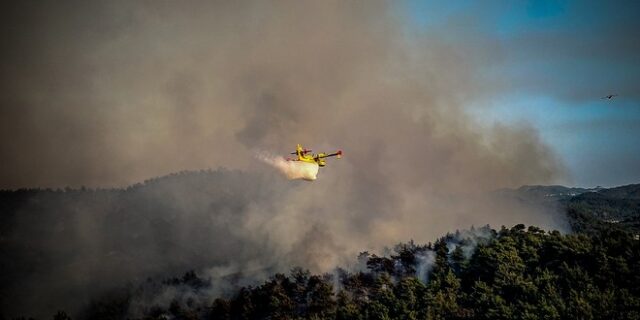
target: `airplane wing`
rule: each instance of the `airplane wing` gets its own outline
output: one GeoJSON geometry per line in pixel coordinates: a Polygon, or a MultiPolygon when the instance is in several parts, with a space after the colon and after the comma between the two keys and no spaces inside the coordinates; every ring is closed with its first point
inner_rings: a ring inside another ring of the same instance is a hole
{"type": "MultiPolygon", "coordinates": [[[[302,154],[306,154],[312,151],[311,149],[305,149],[301,150],[301,152],[302,154]]],[[[298,153],[296,152],[291,152],[290,154],[292,155],[296,155],[298,153]]]]}
{"type": "Polygon", "coordinates": [[[316,157],[319,158],[324,158],[336,156],[339,158],[341,158],[342,154],[342,151],[340,150],[336,152],[331,154],[321,154],[316,157]]]}

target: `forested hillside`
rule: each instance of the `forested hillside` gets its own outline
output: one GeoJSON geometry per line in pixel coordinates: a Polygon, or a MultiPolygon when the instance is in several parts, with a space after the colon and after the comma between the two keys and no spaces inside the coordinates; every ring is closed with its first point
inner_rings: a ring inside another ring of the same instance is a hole
{"type": "Polygon", "coordinates": [[[567,209],[568,215],[573,223],[574,228],[578,231],[585,231],[580,220],[592,219],[595,221],[586,225],[586,228],[596,222],[600,224],[608,224],[640,234],[640,184],[636,184],[617,188],[607,189],[597,192],[592,192],[584,193],[567,200],[567,209]]]}
{"type": "Polygon", "coordinates": [[[524,186],[517,189],[507,189],[499,190],[498,194],[505,197],[514,198],[523,203],[540,203],[552,206],[559,205],[562,214],[567,214],[568,221],[573,231],[582,231],[587,232],[595,226],[607,226],[611,228],[620,228],[640,235],[640,183],[612,188],[606,188],[598,187],[589,189],[585,188],[569,188],[561,186],[524,186]]]}
{"type": "MultiPolygon", "coordinates": [[[[446,235],[433,243],[418,245],[411,242],[397,245],[389,256],[383,257],[363,252],[358,259],[364,264],[361,270],[338,270],[331,274],[313,275],[297,267],[288,274],[276,274],[260,285],[244,287],[232,296],[214,299],[210,305],[197,304],[194,300],[174,300],[163,305],[149,306],[144,319],[639,319],[640,312],[640,241],[634,240],[629,233],[617,230],[602,230],[597,234],[577,234],[563,235],[556,231],[546,232],[537,228],[519,225],[494,231],[488,227],[446,235]]],[[[86,317],[94,319],[114,319],[126,317],[130,296],[124,295],[116,299],[102,301],[93,305],[86,317]]],[[[212,284],[211,279],[201,279],[192,271],[181,278],[166,280],[164,284],[194,295],[205,292],[212,284]]]]}
{"type": "MultiPolygon", "coordinates": [[[[640,214],[639,185],[592,189],[536,186],[500,191],[501,196],[514,197],[525,204],[542,202],[550,208],[560,208],[572,230],[564,233],[519,225],[495,230],[488,226],[447,234],[429,244],[403,243],[381,253],[364,252],[351,258],[355,262],[326,274],[313,274],[291,262],[304,258],[322,260],[322,252],[307,249],[316,241],[323,241],[322,235],[311,238],[284,256],[262,238],[232,227],[246,222],[253,209],[266,207],[279,193],[264,187],[273,185],[273,178],[234,171],[217,170],[175,174],[123,189],[90,190],[90,189],[0,191],[0,260],[2,267],[0,278],[0,315],[17,306],[22,310],[44,306],[49,310],[60,310],[56,319],[66,319],[68,313],[78,319],[484,319],[640,319],[640,243],[638,239],[640,214]],[[224,266],[220,272],[212,272],[211,265],[224,266]]],[[[276,190],[287,190],[297,186],[283,182],[276,190]]]]}
{"type": "Polygon", "coordinates": [[[181,274],[190,269],[200,270],[218,265],[239,266],[233,271],[240,272],[248,260],[266,267],[278,264],[274,249],[264,239],[235,226],[242,226],[252,206],[274,202],[273,198],[292,188],[294,184],[267,176],[220,169],[212,171],[184,172],[153,179],[122,189],[33,189],[0,191],[0,313],[13,317],[17,315],[34,316],[41,320],[60,308],[73,315],[103,292],[141,282],[148,278],[158,278],[181,274]]]}

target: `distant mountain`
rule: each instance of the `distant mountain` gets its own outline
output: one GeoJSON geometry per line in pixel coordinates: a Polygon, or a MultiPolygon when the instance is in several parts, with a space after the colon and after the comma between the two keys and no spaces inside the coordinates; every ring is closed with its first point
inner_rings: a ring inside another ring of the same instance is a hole
{"type": "Polygon", "coordinates": [[[500,193],[516,195],[529,198],[542,198],[565,199],[589,193],[593,197],[598,197],[635,200],[640,200],[640,184],[632,184],[628,185],[609,188],[605,188],[600,186],[593,188],[567,187],[560,185],[552,185],[548,186],[540,185],[525,185],[515,189],[503,189],[496,191],[500,193]]]}
{"type": "Polygon", "coordinates": [[[537,185],[533,186],[525,186],[515,189],[502,189],[495,192],[501,196],[512,197],[524,202],[562,204],[575,231],[583,231],[592,229],[595,224],[613,225],[636,233],[640,233],[640,183],[610,188],[597,187],[593,188],[585,188],[567,187],[558,185],[546,186],[537,185]]]}
{"type": "Polygon", "coordinates": [[[614,225],[631,231],[635,233],[640,233],[640,184],[634,184],[613,188],[600,190],[597,192],[587,192],[571,198],[567,202],[567,212],[570,217],[574,216],[578,214],[585,215],[605,223],[614,225]]]}
{"type": "Polygon", "coordinates": [[[567,199],[584,193],[593,192],[598,192],[605,189],[601,187],[591,188],[567,187],[559,185],[552,185],[548,186],[540,185],[525,185],[515,189],[509,189],[507,188],[496,191],[498,194],[515,197],[526,200],[541,201],[541,200],[545,201],[550,200],[554,201],[567,199]]]}
{"type": "Polygon", "coordinates": [[[636,200],[640,200],[640,184],[632,184],[630,185],[623,186],[612,188],[599,190],[598,193],[605,196],[609,198],[621,199],[636,200]]]}

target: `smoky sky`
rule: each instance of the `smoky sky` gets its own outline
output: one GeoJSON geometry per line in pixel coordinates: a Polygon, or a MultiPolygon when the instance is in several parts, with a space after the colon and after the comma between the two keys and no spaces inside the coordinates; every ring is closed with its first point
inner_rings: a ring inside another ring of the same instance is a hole
{"type": "Polygon", "coordinates": [[[0,187],[122,186],[178,170],[223,167],[246,169],[254,165],[254,148],[286,153],[296,142],[317,148],[343,148],[348,155],[346,168],[335,176],[371,175],[371,170],[387,175],[416,170],[407,179],[490,186],[549,182],[561,171],[549,149],[540,143],[536,130],[526,127],[479,129],[463,111],[467,102],[486,96],[499,87],[484,81],[481,71],[485,63],[491,64],[493,51],[488,47],[470,53],[463,45],[452,45],[445,34],[411,35],[401,11],[387,3],[247,2],[238,3],[192,2],[185,4],[166,2],[90,2],[22,2],[7,5],[3,14],[1,102],[0,187]]]}

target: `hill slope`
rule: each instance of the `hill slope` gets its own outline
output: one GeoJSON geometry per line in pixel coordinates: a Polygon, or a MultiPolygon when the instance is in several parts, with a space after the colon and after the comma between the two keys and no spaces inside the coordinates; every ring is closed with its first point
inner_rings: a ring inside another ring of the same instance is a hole
{"type": "Polygon", "coordinates": [[[27,315],[47,318],[58,309],[64,309],[73,314],[90,302],[90,298],[115,288],[142,281],[146,278],[181,273],[187,270],[223,266],[234,272],[242,271],[239,267],[251,264],[262,267],[277,266],[282,257],[259,236],[233,227],[243,225],[252,206],[268,203],[270,198],[295,186],[267,176],[225,170],[186,172],[146,181],[125,189],[37,190],[0,191],[0,310],[7,316],[27,315]]]}
{"type": "MultiPolygon", "coordinates": [[[[365,268],[358,270],[336,270],[333,274],[313,275],[303,269],[293,269],[290,274],[276,274],[258,286],[245,287],[225,298],[192,299],[206,293],[213,280],[191,273],[162,283],[181,293],[170,302],[146,305],[140,318],[151,319],[513,319],[637,319],[640,315],[640,277],[636,271],[640,269],[640,241],[633,240],[628,233],[613,230],[591,235],[563,235],[556,231],[547,233],[537,228],[518,225],[510,229],[494,230],[486,227],[444,236],[432,244],[417,245],[412,242],[397,245],[389,256],[378,256],[363,252],[359,258],[365,268]]],[[[118,318],[130,315],[132,298],[130,294],[112,304],[98,304],[86,313],[89,318],[118,318]]]]}
{"type": "Polygon", "coordinates": [[[525,202],[540,203],[559,203],[566,209],[562,210],[568,213],[568,218],[575,231],[584,231],[596,224],[608,225],[625,229],[634,233],[640,233],[640,183],[612,188],[605,188],[599,187],[590,189],[582,188],[571,188],[560,186],[524,186],[517,189],[505,189],[497,192],[502,196],[515,198],[525,202]],[[586,219],[591,221],[586,223],[586,219]]]}
{"type": "MultiPolygon", "coordinates": [[[[288,269],[302,261],[326,259],[326,253],[313,246],[321,242],[331,249],[341,245],[328,242],[322,233],[308,235],[285,252],[271,241],[272,234],[263,234],[238,227],[276,221],[263,209],[302,185],[263,175],[224,170],[177,173],[123,189],[37,190],[0,191],[0,316],[35,315],[41,318],[48,317],[59,308],[76,315],[81,310],[94,313],[102,307],[115,310],[112,302],[127,307],[123,312],[135,316],[168,314],[171,305],[205,315],[214,296],[225,296],[230,307],[234,306],[233,295],[239,286],[260,282],[274,272],[288,269]],[[190,273],[178,279],[160,280],[169,275],[181,274],[187,270],[198,270],[199,274],[190,273]],[[190,294],[174,303],[164,300],[180,296],[183,291],[190,294]],[[140,287],[134,292],[127,289],[134,285],[140,287]]],[[[564,206],[574,230],[585,234],[591,241],[602,242],[601,234],[613,234],[617,241],[634,236],[640,228],[638,221],[638,184],[608,189],[567,188],[560,186],[527,186],[514,190],[500,190],[500,196],[516,197],[520,202],[541,203],[550,207],[564,206]]],[[[412,276],[425,285],[427,279],[434,279],[431,271],[439,249],[432,245],[405,244],[399,247],[414,248],[397,252],[399,258],[363,255],[360,262],[369,268],[365,280],[386,273],[394,280],[412,276]]],[[[472,265],[476,244],[495,238],[496,232],[484,227],[464,236],[446,237],[447,259],[454,259],[454,251],[459,248],[456,259],[463,255],[465,264],[472,265]]],[[[619,256],[607,250],[613,264],[624,258],[627,265],[635,263],[635,256],[619,256]]],[[[463,289],[466,284],[462,266],[451,266],[463,289]]],[[[530,251],[516,254],[539,256],[546,254],[543,247],[526,247],[530,251]]],[[[537,241],[559,236],[555,234],[539,236],[536,228],[528,230],[537,241]]],[[[334,290],[349,286],[335,276],[330,282],[334,290]]],[[[468,305],[458,311],[462,317],[476,307],[468,305]]],[[[479,267],[466,275],[490,272],[479,267]]],[[[368,312],[369,305],[363,304],[358,312],[368,312]]],[[[320,275],[316,283],[330,281],[320,275]]],[[[363,290],[373,292],[374,286],[363,290]]],[[[548,268],[545,262],[540,268],[548,268]]]]}

